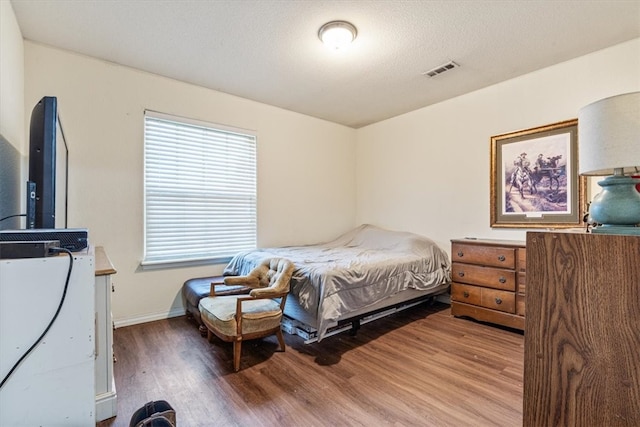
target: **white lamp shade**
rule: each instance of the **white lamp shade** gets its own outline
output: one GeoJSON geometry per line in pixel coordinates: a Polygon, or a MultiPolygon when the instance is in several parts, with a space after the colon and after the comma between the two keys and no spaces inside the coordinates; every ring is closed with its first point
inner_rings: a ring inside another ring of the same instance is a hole
{"type": "Polygon", "coordinates": [[[580,175],[611,175],[615,169],[619,168],[623,169],[625,174],[634,174],[640,172],[640,92],[633,92],[603,99],[586,106],[579,111],[578,120],[579,171],[580,175]]]}

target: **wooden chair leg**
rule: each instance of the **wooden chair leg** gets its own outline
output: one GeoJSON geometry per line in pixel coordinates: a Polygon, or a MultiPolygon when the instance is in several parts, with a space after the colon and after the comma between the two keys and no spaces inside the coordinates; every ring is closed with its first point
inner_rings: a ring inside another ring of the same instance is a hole
{"type": "Polygon", "coordinates": [[[208,336],[208,329],[203,325],[199,325],[198,329],[202,337],[208,336]]]}
{"type": "Polygon", "coordinates": [[[241,350],[242,340],[237,338],[234,342],[234,368],[235,372],[238,372],[240,367],[240,362],[241,350]]]}
{"type": "Polygon", "coordinates": [[[285,350],[285,344],[282,331],[280,328],[276,333],[280,346],[280,351],[284,352],[285,350]]]}

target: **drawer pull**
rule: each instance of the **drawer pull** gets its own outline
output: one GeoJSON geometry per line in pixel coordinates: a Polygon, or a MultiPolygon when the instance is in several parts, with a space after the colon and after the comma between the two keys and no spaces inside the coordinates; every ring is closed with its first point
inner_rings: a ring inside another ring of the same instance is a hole
{"type": "Polygon", "coordinates": [[[497,305],[500,305],[502,303],[502,299],[500,298],[495,298],[495,301],[497,305]]]}
{"type": "Polygon", "coordinates": [[[463,255],[464,255],[462,251],[460,251],[457,253],[458,257],[463,257],[463,255]]]}
{"type": "Polygon", "coordinates": [[[460,277],[464,277],[465,275],[466,274],[462,271],[460,271],[459,273],[458,271],[458,276],[460,277]]]}
{"type": "Polygon", "coordinates": [[[503,284],[507,282],[505,281],[507,281],[505,277],[500,277],[499,280],[500,283],[503,284]]]}
{"type": "Polygon", "coordinates": [[[465,291],[463,293],[463,297],[466,298],[470,297],[469,296],[469,292],[465,291]]]}
{"type": "Polygon", "coordinates": [[[502,262],[504,262],[506,259],[504,255],[500,255],[499,257],[498,255],[498,260],[502,262]]]}

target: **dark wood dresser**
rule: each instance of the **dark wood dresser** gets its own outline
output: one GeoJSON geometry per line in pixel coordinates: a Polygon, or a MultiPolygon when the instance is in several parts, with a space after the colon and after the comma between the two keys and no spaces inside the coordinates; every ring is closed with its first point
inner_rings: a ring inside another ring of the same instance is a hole
{"type": "Polygon", "coordinates": [[[452,239],[451,255],[452,262],[451,311],[454,316],[466,316],[481,321],[493,323],[517,329],[524,330],[526,267],[526,253],[525,242],[519,241],[478,239],[452,239]]]}
{"type": "Polygon", "coordinates": [[[640,426],[640,236],[626,236],[597,234],[550,232],[528,232],[527,245],[530,283],[535,283],[528,292],[525,341],[523,426],[527,427],[550,426],[640,426]]]}

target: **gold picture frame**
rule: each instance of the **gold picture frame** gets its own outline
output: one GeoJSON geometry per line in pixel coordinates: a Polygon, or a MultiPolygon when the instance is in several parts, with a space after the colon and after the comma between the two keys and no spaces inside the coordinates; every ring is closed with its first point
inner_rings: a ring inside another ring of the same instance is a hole
{"type": "Polygon", "coordinates": [[[581,226],[585,210],[585,200],[586,178],[578,175],[577,118],[552,124],[491,137],[490,206],[490,220],[492,228],[571,228],[581,226]]]}

